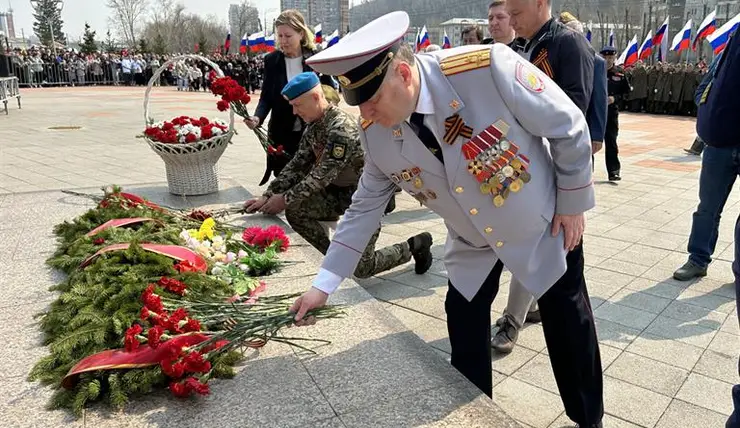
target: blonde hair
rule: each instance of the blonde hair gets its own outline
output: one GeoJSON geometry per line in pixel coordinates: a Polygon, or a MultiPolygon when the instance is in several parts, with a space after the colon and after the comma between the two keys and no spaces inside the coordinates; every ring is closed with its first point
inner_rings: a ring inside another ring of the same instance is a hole
{"type": "Polygon", "coordinates": [[[304,18],[300,11],[294,9],[290,9],[282,12],[275,21],[275,28],[285,25],[291,28],[295,31],[301,34],[301,46],[310,50],[316,50],[315,40],[313,31],[307,26],[304,18]]]}

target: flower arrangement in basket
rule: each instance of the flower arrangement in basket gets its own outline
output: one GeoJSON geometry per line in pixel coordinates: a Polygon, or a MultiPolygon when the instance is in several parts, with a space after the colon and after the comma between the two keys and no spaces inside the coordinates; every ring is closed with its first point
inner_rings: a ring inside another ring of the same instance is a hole
{"type": "Polygon", "coordinates": [[[216,164],[230,142],[234,132],[234,110],[229,111],[229,123],[217,119],[213,120],[204,117],[196,118],[185,116],[179,116],[167,121],[156,122],[149,115],[150,94],[154,82],[158,81],[160,75],[174,63],[186,59],[202,60],[215,70],[218,76],[224,76],[218,65],[206,58],[196,55],[183,55],[170,59],[154,72],[145,92],[144,110],[146,127],[144,131],[144,138],[150,146],[165,162],[168,184],[170,192],[177,195],[203,195],[218,191],[218,178],[216,164]]]}
{"type": "MultiPolygon", "coordinates": [[[[251,99],[249,95],[243,87],[230,77],[221,77],[214,80],[211,85],[211,90],[214,95],[222,97],[217,103],[217,107],[219,111],[226,111],[230,108],[238,115],[247,120],[250,116],[247,106],[251,99]]],[[[268,155],[277,156],[281,156],[285,154],[284,149],[282,145],[276,145],[271,141],[263,128],[260,125],[253,130],[263,148],[268,155]]]]}

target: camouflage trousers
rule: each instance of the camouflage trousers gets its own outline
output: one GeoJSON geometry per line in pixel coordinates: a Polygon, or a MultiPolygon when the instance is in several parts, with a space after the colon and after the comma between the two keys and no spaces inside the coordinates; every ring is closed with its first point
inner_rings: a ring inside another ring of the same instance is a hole
{"type": "MultiPolygon", "coordinates": [[[[338,221],[350,204],[355,188],[341,188],[334,186],[330,186],[320,192],[294,204],[289,204],[285,211],[286,218],[291,227],[322,254],[326,254],[330,244],[330,240],[324,226],[319,222],[338,221]]],[[[357,278],[367,278],[406,263],[412,258],[409,243],[405,241],[376,250],[375,246],[380,232],[380,225],[371,238],[362,255],[354,274],[357,278]]]]}

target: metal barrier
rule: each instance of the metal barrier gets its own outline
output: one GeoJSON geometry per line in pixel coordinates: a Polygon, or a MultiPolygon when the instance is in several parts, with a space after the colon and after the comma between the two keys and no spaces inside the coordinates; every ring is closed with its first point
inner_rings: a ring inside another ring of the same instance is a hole
{"type": "Polygon", "coordinates": [[[18,84],[18,77],[2,77],[0,80],[0,100],[4,105],[4,109],[7,116],[8,114],[8,105],[9,101],[13,98],[17,98],[18,107],[20,110],[21,106],[21,97],[18,84]]]}
{"type": "Polygon", "coordinates": [[[89,63],[85,64],[69,63],[27,63],[20,64],[16,61],[11,60],[11,71],[18,79],[20,87],[42,87],[65,86],[104,85],[118,85],[122,80],[116,63],[89,63]]]}

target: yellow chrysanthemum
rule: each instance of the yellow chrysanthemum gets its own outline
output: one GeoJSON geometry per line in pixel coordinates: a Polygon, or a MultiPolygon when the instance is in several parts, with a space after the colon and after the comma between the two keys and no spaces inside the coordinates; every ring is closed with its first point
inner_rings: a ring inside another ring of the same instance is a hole
{"type": "Polygon", "coordinates": [[[202,224],[198,233],[198,240],[202,240],[206,238],[213,239],[214,235],[215,221],[211,218],[207,218],[202,224]]]}

